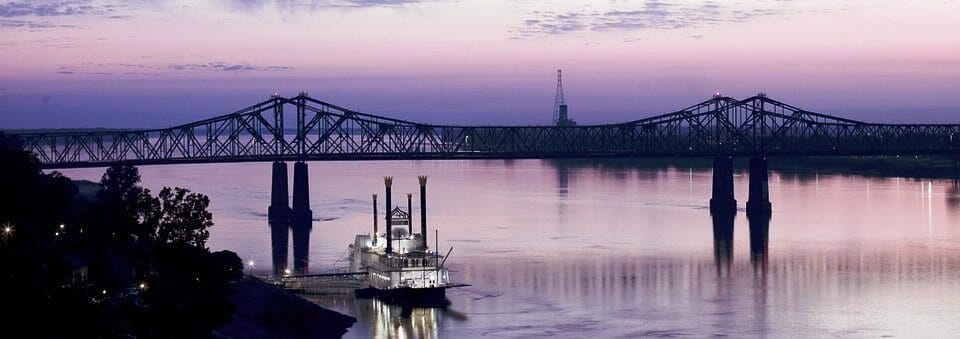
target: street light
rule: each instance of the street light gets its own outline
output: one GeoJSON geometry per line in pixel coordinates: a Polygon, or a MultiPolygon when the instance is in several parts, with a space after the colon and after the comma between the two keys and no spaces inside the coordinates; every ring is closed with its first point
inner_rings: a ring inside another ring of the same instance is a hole
{"type": "Polygon", "coordinates": [[[247,266],[249,267],[249,275],[253,276],[253,269],[255,265],[256,264],[254,260],[253,261],[252,259],[247,262],[247,266]]]}
{"type": "Polygon", "coordinates": [[[0,235],[0,237],[1,237],[5,240],[12,238],[14,231],[12,224],[8,223],[4,223],[2,227],[2,235],[0,235]]]}

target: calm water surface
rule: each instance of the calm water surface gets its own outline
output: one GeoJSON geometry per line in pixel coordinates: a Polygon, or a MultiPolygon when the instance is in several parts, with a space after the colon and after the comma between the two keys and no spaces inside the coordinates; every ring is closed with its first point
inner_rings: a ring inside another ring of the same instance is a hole
{"type": "MultiPolygon", "coordinates": [[[[449,291],[450,308],[405,310],[377,302],[343,297],[320,297],[321,304],[359,318],[346,337],[606,337],[706,335],[797,337],[960,337],[960,185],[953,181],[808,174],[770,173],[770,193],[774,211],[766,238],[751,239],[750,228],[760,229],[767,220],[748,220],[743,211],[748,187],[746,172],[736,174],[735,183],[740,211],[733,220],[733,233],[713,230],[730,222],[711,218],[708,208],[712,180],[710,169],[644,168],[603,161],[522,161],[310,162],[311,202],[315,219],[310,241],[310,271],[317,272],[344,264],[346,245],[358,234],[372,231],[371,193],[383,193],[382,175],[394,175],[394,194],[417,193],[417,175],[428,174],[428,227],[439,230],[440,249],[455,248],[448,263],[454,279],[473,286],[449,291]]],[[[207,244],[213,249],[228,249],[256,262],[257,272],[270,272],[270,233],[265,219],[270,192],[270,163],[147,166],[140,168],[145,186],[156,192],[163,186],[183,186],[210,196],[216,225],[207,244]]],[[[64,170],[72,178],[98,180],[104,169],[64,170]]]]}

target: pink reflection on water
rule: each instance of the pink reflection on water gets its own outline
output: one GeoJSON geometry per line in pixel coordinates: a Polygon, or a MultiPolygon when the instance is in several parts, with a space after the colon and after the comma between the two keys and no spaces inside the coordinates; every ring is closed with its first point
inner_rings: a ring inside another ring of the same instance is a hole
{"type": "MultiPolygon", "coordinates": [[[[342,307],[362,319],[350,335],[364,337],[401,333],[452,336],[488,335],[495,336],[615,336],[662,335],[879,336],[883,335],[960,336],[952,316],[959,307],[960,185],[955,181],[812,174],[770,173],[770,192],[774,210],[764,252],[751,244],[750,223],[742,211],[734,217],[729,249],[718,248],[707,208],[712,174],[705,168],[653,167],[630,161],[555,161],[519,160],[509,161],[310,162],[311,198],[315,218],[310,249],[311,268],[317,270],[333,266],[355,234],[372,231],[369,194],[382,191],[381,176],[393,174],[395,193],[417,192],[416,175],[429,174],[429,227],[440,231],[440,249],[455,247],[449,263],[454,279],[474,285],[450,292],[451,311],[463,316],[428,316],[436,325],[411,327],[393,311],[385,311],[386,318],[363,310],[374,306],[357,302],[342,307]],[[403,327],[392,331],[372,330],[383,322],[403,327]]],[[[153,166],[140,169],[146,186],[155,192],[164,185],[185,186],[210,195],[216,224],[208,244],[214,249],[230,249],[257,262],[270,263],[269,232],[265,213],[269,198],[269,163],[153,166]]],[[[744,207],[748,176],[738,172],[735,181],[738,205],[744,207]]],[[[69,177],[97,179],[103,169],[64,170],[69,177]]]]}

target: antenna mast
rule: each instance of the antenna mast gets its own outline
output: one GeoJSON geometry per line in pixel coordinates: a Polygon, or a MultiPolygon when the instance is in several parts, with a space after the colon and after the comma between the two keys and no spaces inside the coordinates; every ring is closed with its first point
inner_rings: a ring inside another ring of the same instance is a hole
{"type": "Polygon", "coordinates": [[[561,106],[566,106],[564,99],[563,89],[562,82],[562,74],[560,68],[557,71],[557,81],[555,97],[555,102],[553,110],[553,121],[554,125],[559,125],[561,121],[561,106]]]}
{"type": "Polygon", "coordinates": [[[576,126],[577,122],[569,118],[568,113],[568,107],[565,102],[564,97],[562,81],[562,74],[560,68],[557,71],[557,85],[555,97],[555,103],[553,113],[553,121],[555,126],[576,126]]]}

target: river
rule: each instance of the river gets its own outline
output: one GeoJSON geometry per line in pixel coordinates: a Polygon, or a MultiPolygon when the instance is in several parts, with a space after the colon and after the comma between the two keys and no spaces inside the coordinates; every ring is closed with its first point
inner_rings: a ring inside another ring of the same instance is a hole
{"type": "MultiPolygon", "coordinates": [[[[372,231],[371,193],[383,194],[382,176],[394,176],[393,194],[414,193],[415,218],[419,216],[417,175],[428,175],[428,218],[431,238],[437,228],[441,250],[454,249],[447,263],[453,280],[472,285],[448,291],[449,308],[404,310],[375,301],[338,297],[319,298],[320,304],[359,318],[345,337],[570,337],[692,336],[851,337],[959,337],[960,328],[960,183],[944,180],[771,172],[769,190],[774,213],[769,221],[750,221],[744,214],[749,176],[737,171],[734,182],[740,211],[733,220],[733,234],[716,234],[708,206],[711,190],[711,169],[637,166],[602,160],[453,160],[423,161],[310,162],[311,204],[314,216],[309,255],[311,273],[344,265],[346,247],[356,234],[372,231]],[[769,223],[766,241],[751,242],[750,222],[769,223]]],[[[253,268],[258,275],[271,272],[270,230],[265,216],[270,197],[270,163],[216,164],[141,166],[143,185],[156,193],[164,186],[181,186],[210,196],[215,224],[207,245],[213,250],[228,249],[257,264],[253,268]]],[[[73,179],[99,180],[104,168],[62,170],[73,179]]]]}

